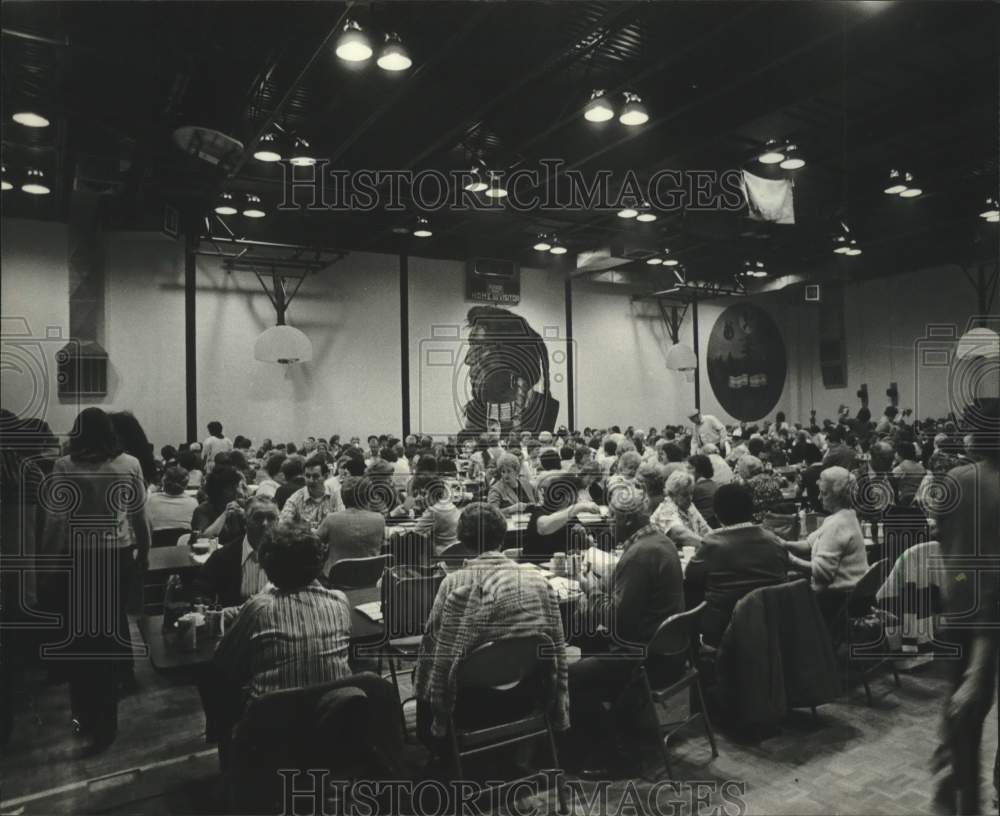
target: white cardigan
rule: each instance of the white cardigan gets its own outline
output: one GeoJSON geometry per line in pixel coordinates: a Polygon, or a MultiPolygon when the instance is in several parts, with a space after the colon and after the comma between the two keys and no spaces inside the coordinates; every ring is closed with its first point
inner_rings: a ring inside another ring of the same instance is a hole
{"type": "Polygon", "coordinates": [[[855,511],[851,509],[841,509],[824,519],[821,526],[808,537],[811,552],[812,574],[811,582],[813,590],[849,590],[858,582],[868,569],[868,564],[863,534],[855,511]]]}

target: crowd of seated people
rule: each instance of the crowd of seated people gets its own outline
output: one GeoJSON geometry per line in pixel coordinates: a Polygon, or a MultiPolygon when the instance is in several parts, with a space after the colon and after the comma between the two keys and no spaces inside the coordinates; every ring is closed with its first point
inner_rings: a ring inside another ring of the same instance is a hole
{"type": "MultiPolygon", "coordinates": [[[[626,643],[642,643],[666,616],[684,609],[683,553],[690,562],[687,580],[708,602],[701,633],[706,643],[718,643],[738,600],[753,589],[785,580],[790,570],[807,576],[821,607],[828,615],[869,567],[861,521],[876,520],[879,509],[858,504],[859,487],[877,485],[884,506],[922,508],[935,480],[974,455],[954,420],[907,422],[905,414],[885,414],[878,424],[842,413],[836,422],[805,426],[784,421],[728,427],[693,413],[694,425],[644,429],[612,427],[512,435],[484,434],[474,440],[372,434],[367,440],[307,437],[302,443],[227,439],[219,422],[211,422],[206,440],[163,447],[158,461],[135,418],[128,414],[113,423],[121,441],[117,449],[149,489],[144,514],[151,530],[189,528],[195,536],[218,539],[219,547],[200,570],[195,592],[232,609],[235,619],[217,657],[220,673],[250,696],[283,687],[296,661],[330,662],[307,676],[318,681],[341,678],[347,671],[345,644],[351,633],[341,596],[323,588],[323,578],[337,561],[381,554],[388,525],[405,518],[430,539],[435,556],[458,544],[471,555],[465,567],[450,573],[441,588],[421,649],[432,659],[417,679],[422,736],[440,749],[443,655],[455,645],[448,620],[466,615],[475,594],[478,618],[463,625],[459,645],[465,651],[511,622],[563,644],[551,586],[543,580],[506,586],[500,568],[514,563],[500,552],[510,522],[523,521],[523,561],[547,561],[556,553],[584,552],[594,544],[585,520],[605,511],[623,553],[605,576],[591,569],[581,583],[588,598],[588,614],[619,627],[606,655],[591,655],[568,669],[557,659],[555,722],[562,728],[572,723],[571,755],[578,765],[614,761],[600,753],[610,744],[604,704],[616,696],[628,675],[614,651],[626,643]],[[317,632],[295,631],[278,655],[256,635],[284,618],[289,593],[317,610],[317,632]],[[824,518],[806,538],[787,540],[769,524],[772,514],[786,514],[806,507],[824,518]]],[[[12,492],[20,454],[5,450],[3,489],[12,492]]]]}

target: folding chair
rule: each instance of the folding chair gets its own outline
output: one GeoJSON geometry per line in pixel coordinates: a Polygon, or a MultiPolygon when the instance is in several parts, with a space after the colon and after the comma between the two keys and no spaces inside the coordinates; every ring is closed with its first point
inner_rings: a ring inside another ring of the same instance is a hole
{"type": "Polygon", "coordinates": [[[410,530],[390,536],[384,548],[383,552],[392,556],[394,565],[422,567],[429,566],[433,560],[433,547],[429,537],[414,530],[410,530]]]}
{"type": "Polygon", "coordinates": [[[719,755],[706,707],[700,680],[700,674],[695,664],[695,649],[699,628],[699,620],[707,604],[703,602],[694,608],[683,613],[672,615],[660,624],[646,648],[646,655],[635,669],[623,695],[627,694],[635,682],[639,682],[645,694],[646,701],[656,717],[660,746],[668,776],[673,777],[668,751],[669,740],[677,731],[701,718],[711,748],[713,759],[719,755]],[[676,658],[683,655],[684,662],[681,676],[658,689],[651,684],[647,664],[650,658],[676,658]],[[689,711],[688,717],[682,720],[665,723],[659,722],[656,704],[663,703],[687,690],[692,703],[696,695],[700,711],[689,711]]]}
{"type": "Polygon", "coordinates": [[[867,705],[871,706],[873,701],[868,677],[884,664],[888,664],[893,675],[896,687],[900,687],[900,679],[893,657],[885,651],[871,653],[870,648],[886,645],[884,624],[880,624],[875,639],[855,631],[854,620],[868,615],[877,609],[876,595],[884,582],[889,564],[887,558],[873,564],[848,594],[833,627],[834,647],[846,646],[848,673],[854,667],[867,664],[866,668],[859,669],[858,675],[865,690],[867,705]],[[869,647],[869,653],[865,653],[865,647],[869,647]]]}
{"type": "Polygon", "coordinates": [[[188,528],[170,528],[153,531],[152,535],[151,548],[177,545],[179,538],[183,535],[190,534],[191,530],[188,528]]]}
{"type": "Polygon", "coordinates": [[[335,589],[355,589],[375,586],[386,568],[392,564],[392,555],[383,555],[364,558],[355,558],[343,559],[335,563],[330,569],[326,579],[328,585],[335,589]]]}
{"type": "MultiPolygon", "coordinates": [[[[462,757],[547,736],[554,766],[558,769],[560,765],[555,738],[547,711],[547,696],[542,691],[541,673],[554,658],[544,656],[542,651],[553,648],[551,640],[542,634],[497,640],[483,644],[472,651],[462,660],[456,671],[456,708],[464,691],[491,689],[513,694],[525,692],[535,701],[530,710],[513,720],[483,727],[464,727],[455,720],[454,712],[448,717],[448,738],[451,744],[456,778],[463,779],[462,757]]],[[[561,784],[557,784],[557,794],[561,813],[567,809],[561,784]]]]}

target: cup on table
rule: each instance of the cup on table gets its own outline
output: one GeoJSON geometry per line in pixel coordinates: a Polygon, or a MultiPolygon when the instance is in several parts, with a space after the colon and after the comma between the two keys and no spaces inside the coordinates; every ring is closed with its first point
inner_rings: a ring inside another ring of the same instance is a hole
{"type": "Polygon", "coordinates": [[[177,632],[177,646],[180,651],[195,651],[197,648],[197,636],[198,616],[194,613],[187,613],[179,618],[174,625],[177,632]]]}
{"type": "Polygon", "coordinates": [[[211,540],[209,539],[200,538],[192,543],[191,546],[192,552],[197,555],[204,555],[210,552],[211,548],[211,540]]]}
{"type": "Polygon", "coordinates": [[[207,632],[210,637],[220,637],[223,633],[223,614],[221,609],[208,609],[204,612],[205,616],[207,632]]]}
{"type": "Polygon", "coordinates": [[[551,561],[552,569],[553,574],[559,577],[566,577],[568,566],[567,557],[565,552],[557,552],[553,554],[551,561]]]}

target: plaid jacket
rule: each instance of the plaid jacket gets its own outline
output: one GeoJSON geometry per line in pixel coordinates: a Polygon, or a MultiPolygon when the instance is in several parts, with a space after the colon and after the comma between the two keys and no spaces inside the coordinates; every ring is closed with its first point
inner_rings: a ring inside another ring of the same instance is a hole
{"type": "Polygon", "coordinates": [[[429,704],[433,713],[432,734],[441,738],[446,734],[448,717],[454,705],[456,672],[462,658],[477,646],[492,640],[536,634],[548,635],[555,647],[549,687],[555,690],[549,715],[556,730],[569,728],[568,672],[563,627],[555,591],[541,574],[529,567],[521,566],[497,552],[487,552],[468,562],[466,567],[447,576],[441,584],[426,626],[417,661],[415,681],[415,695],[429,704]]]}

